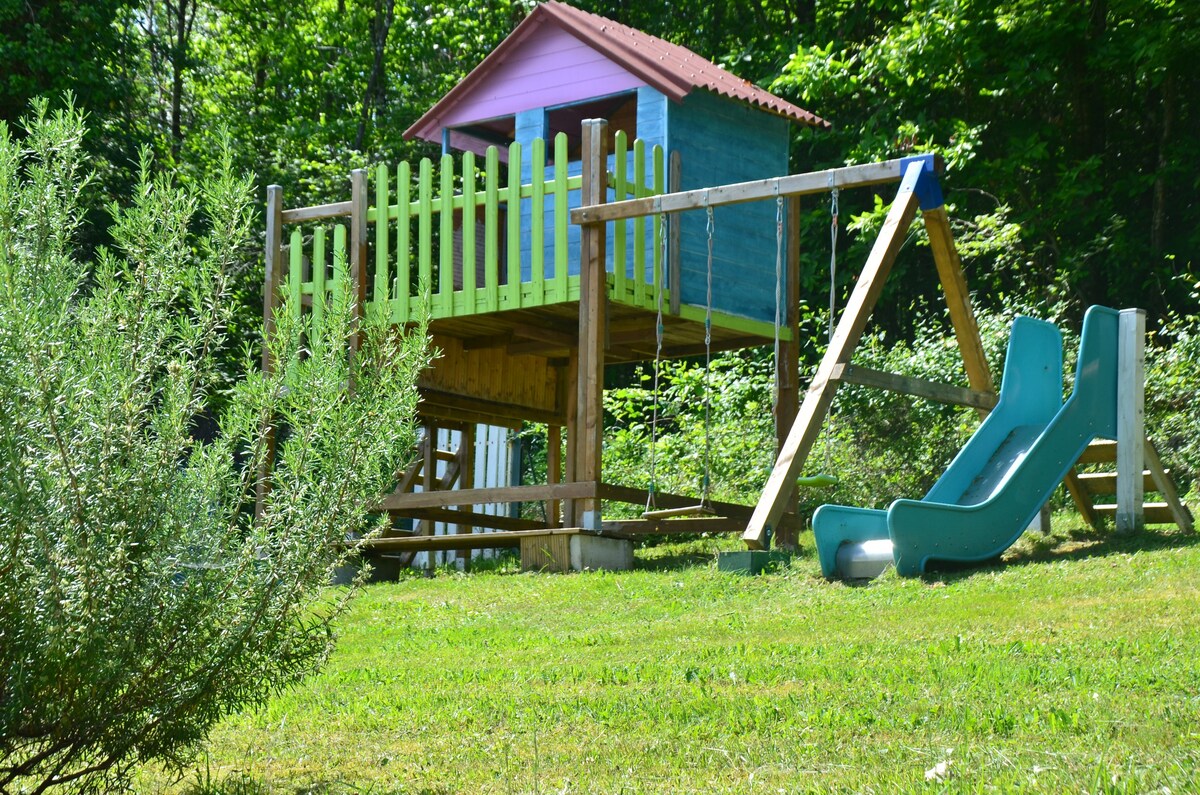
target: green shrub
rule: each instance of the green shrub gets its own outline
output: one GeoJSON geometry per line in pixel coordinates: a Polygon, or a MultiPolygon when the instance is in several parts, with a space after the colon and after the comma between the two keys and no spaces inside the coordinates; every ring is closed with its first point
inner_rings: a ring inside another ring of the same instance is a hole
{"type": "Polygon", "coordinates": [[[95,792],[118,788],[130,766],[149,760],[185,765],[217,720],[300,680],[319,666],[331,646],[331,624],[350,591],[325,588],[350,534],[370,531],[368,511],[412,447],[416,373],[428,362],[423,333],[398,339],[381,316],[366,318],[361,350],[351,365],[346,355],[350,303],[344,292],[332,303],[328,336],[298,347],[308,330],[294,305],[283,310],[275,356],[290,365],[264,376],[245,357],[250,374],[229,393],[215,439],[197,442],[192,431],[221,380],[218,360],[231,307],[229,285],[251,231],[250,182],[233,175],[227,146],[221,170],[187,191],[153,175],[147,156],[131,208],[112,208],[114,248],[82,262],[74,249],[79,194],[88,182],[80,152],[84,121],[72,108],[51,114],[43,101],[25,123],[28,135],[20,146],[0,124],[0,623],[0,791],[39,791],[56,784],[95,792]],[[273,491],[261,517],[252,511],[257,477],[268,457],[267,430],[279,436],[273,491]]]}

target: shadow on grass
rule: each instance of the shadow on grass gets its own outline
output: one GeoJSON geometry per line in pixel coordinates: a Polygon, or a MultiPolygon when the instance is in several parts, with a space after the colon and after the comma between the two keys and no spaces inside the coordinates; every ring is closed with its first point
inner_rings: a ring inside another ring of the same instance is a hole
{"type": "Polygon", "coordinates": [[[183,790],[181,795],[356,795],[367,792],[373,795],[446,795],[452,791],[444,787],[414,789],[407,786],[395,788],[370,786],[364,788],[339,781],[319,781],[299,786],[291,785],[285,786],[273,785],[257,777],[244,772],[234,773],[218,779],[205,771],[199,771],[194,782],[183,790]]]}
{"type": "Polygon", "coordinates": [[[957,564],[938,561],[922,578],[930,582],[951,582],[966,578],[982,570],[992,570],[1062,561],[1081,560],[1119,554],[1128,554],[1200,546],[1200,533],[1188,533],[1173,526],[1149,527],[1141,532],[1126,535],[1108,531],[1096,531],[1089,528],[1073,529],[1066,536],[1056,535],[1041,537],[1026,535],[1000,558],[971,564],[957,564]]]}

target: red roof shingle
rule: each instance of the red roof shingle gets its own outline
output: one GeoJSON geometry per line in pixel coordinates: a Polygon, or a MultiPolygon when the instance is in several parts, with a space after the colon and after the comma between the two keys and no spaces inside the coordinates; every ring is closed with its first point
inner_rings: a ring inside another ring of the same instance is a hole
{"type": "Polygon", "coordinates": [[[555,0],[549,0],[538,5],[521,24],[466,77],[405,132],[405,136],[428,135],[426,128],[491,72],[492,65],[503,61],[508,51],[514,48],[539,26],[548,23],[555,25],[620,65],[674,101],[680,101],[694,89],[704,89],[751,105],[773,114],[807,125],[825,128],[830,126],[827,121],[721,68],[684,47],[555,0]]]}

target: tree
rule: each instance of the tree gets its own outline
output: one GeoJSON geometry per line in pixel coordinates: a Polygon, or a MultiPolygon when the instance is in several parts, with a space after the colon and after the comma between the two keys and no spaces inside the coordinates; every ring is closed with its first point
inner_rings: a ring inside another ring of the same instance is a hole
{"type": "Polygon", "coordinates": [[[222,382],[216,364],[230,310],[229,287],[251,229],[250,182],[234,175],[227,145],[216,173],[186,190],[155,174],[145,155],[132,207],[111,209],[113,247],[84,262],[74,250],[78,194],[89,181],[81,154],[82,117],[70,104],[54,114],[40,101],[27,119],[23,146],[0,124],[0,577],[0,788],[39,792],[54,784],[99,791],[116,786],[131,766],[149,760],[184,765],[217,720],[302,679],[318,667],[331,646],[331,625],[351,591],[327,588],[332,569],[346,557],[347,539],[372,531],[370,509],[413,447],[416,373],[428,363],[423,332],[400,337],[380,314],[362,319],[362,345],[352,361],[346,354],[351,312],[346,291],[334,296],[324,338],[311,335],[296,306],[286,304],[278,315],[277,373],[253,372],[233,388],[214,440],[199,442],[192,432],[212,390],[222,382]],[[257,476],[268,461],[270,436],[277,438],[270,500],[260,517],[251,509],[257,476]]]}

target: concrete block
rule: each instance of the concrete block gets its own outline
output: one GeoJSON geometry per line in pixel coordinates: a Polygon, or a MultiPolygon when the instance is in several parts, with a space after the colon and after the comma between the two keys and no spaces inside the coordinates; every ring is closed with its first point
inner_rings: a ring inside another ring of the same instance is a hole
{"type": "Polygon", "coordinates": [[[775,570],[790,563],[792,557],[790,553],[780,550],[749,550],[745,551],[727,552],[718,553],[718,571],[750,575],[755,575],[775,570]]]}
{"type": "Polygon", "coordinates": [[[629,570],[633,568],[633,543],[629,540],[608,538],[582,534],[570,536],[570,565],[574,571],[595,570],[629,570]]]}

